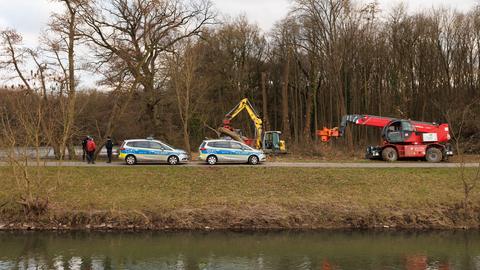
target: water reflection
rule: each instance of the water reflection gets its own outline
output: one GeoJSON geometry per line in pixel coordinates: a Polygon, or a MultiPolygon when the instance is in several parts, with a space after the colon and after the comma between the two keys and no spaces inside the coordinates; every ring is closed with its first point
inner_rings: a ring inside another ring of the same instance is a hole
{"type": "Polygon", "coordinates": [[[208,234],[188,233],[165,234],[155,233],[122,234],[92,233],[66,233],[62,234],[48,233],[0,233],[0,269],[179,269],[320,269],[324,270],[337,269],[390,269],[425,270],[480,269],[480,234],[476,232],[459,232],[455,233],[281,233],[255,234],[217,233],[208,234]]]}

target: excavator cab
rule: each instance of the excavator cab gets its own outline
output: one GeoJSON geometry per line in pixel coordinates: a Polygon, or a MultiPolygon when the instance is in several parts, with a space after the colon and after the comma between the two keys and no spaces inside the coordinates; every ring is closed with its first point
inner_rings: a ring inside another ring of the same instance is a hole
{"type": "Polygon", "coordinates": [[[286,151],[285,142],[281,140],[281,134],[283,134],[279,131],[266,131],[264,134],[262,143],[263,149],[266,153],[286,153],[286,151]]]}

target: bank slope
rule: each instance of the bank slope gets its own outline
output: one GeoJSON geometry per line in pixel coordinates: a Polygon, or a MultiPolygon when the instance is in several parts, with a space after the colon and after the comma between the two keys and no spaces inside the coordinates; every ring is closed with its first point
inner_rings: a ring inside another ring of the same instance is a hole
{"type": "MultiPolygon", "coordinates": [[[[1,168],[0,173],[0,229],[144,229],[167,230],[221,230],[346,229],[373,229],[377,228],[410,229],[441,229],[478,228],[480,223],[480,195],[476,189],[471,193],[467,212],[463,204],[464,193],[460,169],[337,169],[303,168],[229,167],[188,167],[148,166],[144,167],[119,167],[97,168],[82,167],[60,168],[29,168],[28,173],[33,199],[39,194],[40,201],[48,196],[48,208],[46,212],[27,213],[18,202],[28,194],[23,176],[11,168],[1,168]]],[[[466,169],[466,178],[474,175],[475,169],[466,169]]]]}

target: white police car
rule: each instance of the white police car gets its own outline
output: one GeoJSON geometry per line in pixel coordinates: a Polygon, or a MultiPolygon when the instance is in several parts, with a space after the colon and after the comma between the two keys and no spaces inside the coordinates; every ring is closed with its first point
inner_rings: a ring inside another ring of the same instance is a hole
{"type": "Polygon", "coordinates": [[[210,165],[214,165],[218,163],[248,163],[252,165],[256,165],[262,162],[266,161],[266,156],[263,151],[254,149],[247,145],[236,141],[230,140],[207,140],[203,142],[199,148],[200,156],[200,160],[206,161],[210,165]]]}
{"type": "Polygon", "coordinates": [[[159,140],[147,139],[136,139],[134,140],[125,140],[119,150],[119,158],[125,160],[127,165],[134,165],[138,163],[167,163],[171,165],[176,165],[181,163],[185,163],[189,161],[189,157],[186,151],[177,149],[159,140]]]}

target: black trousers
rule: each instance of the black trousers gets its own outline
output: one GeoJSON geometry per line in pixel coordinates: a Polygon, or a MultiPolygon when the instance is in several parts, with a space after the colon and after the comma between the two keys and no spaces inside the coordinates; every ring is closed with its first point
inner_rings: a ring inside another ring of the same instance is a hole
{"type": "Polygon", "coordinates": [[[95,155],[95,151],[88,151],[87,154],[87,159],[88,163],[95,163],[94,157],[95,155]]]}
{"type": "Polygon", "coordinates": [[[108,162],[111,163],[112,161],[112,149],[107,149],[108,162]]]}

